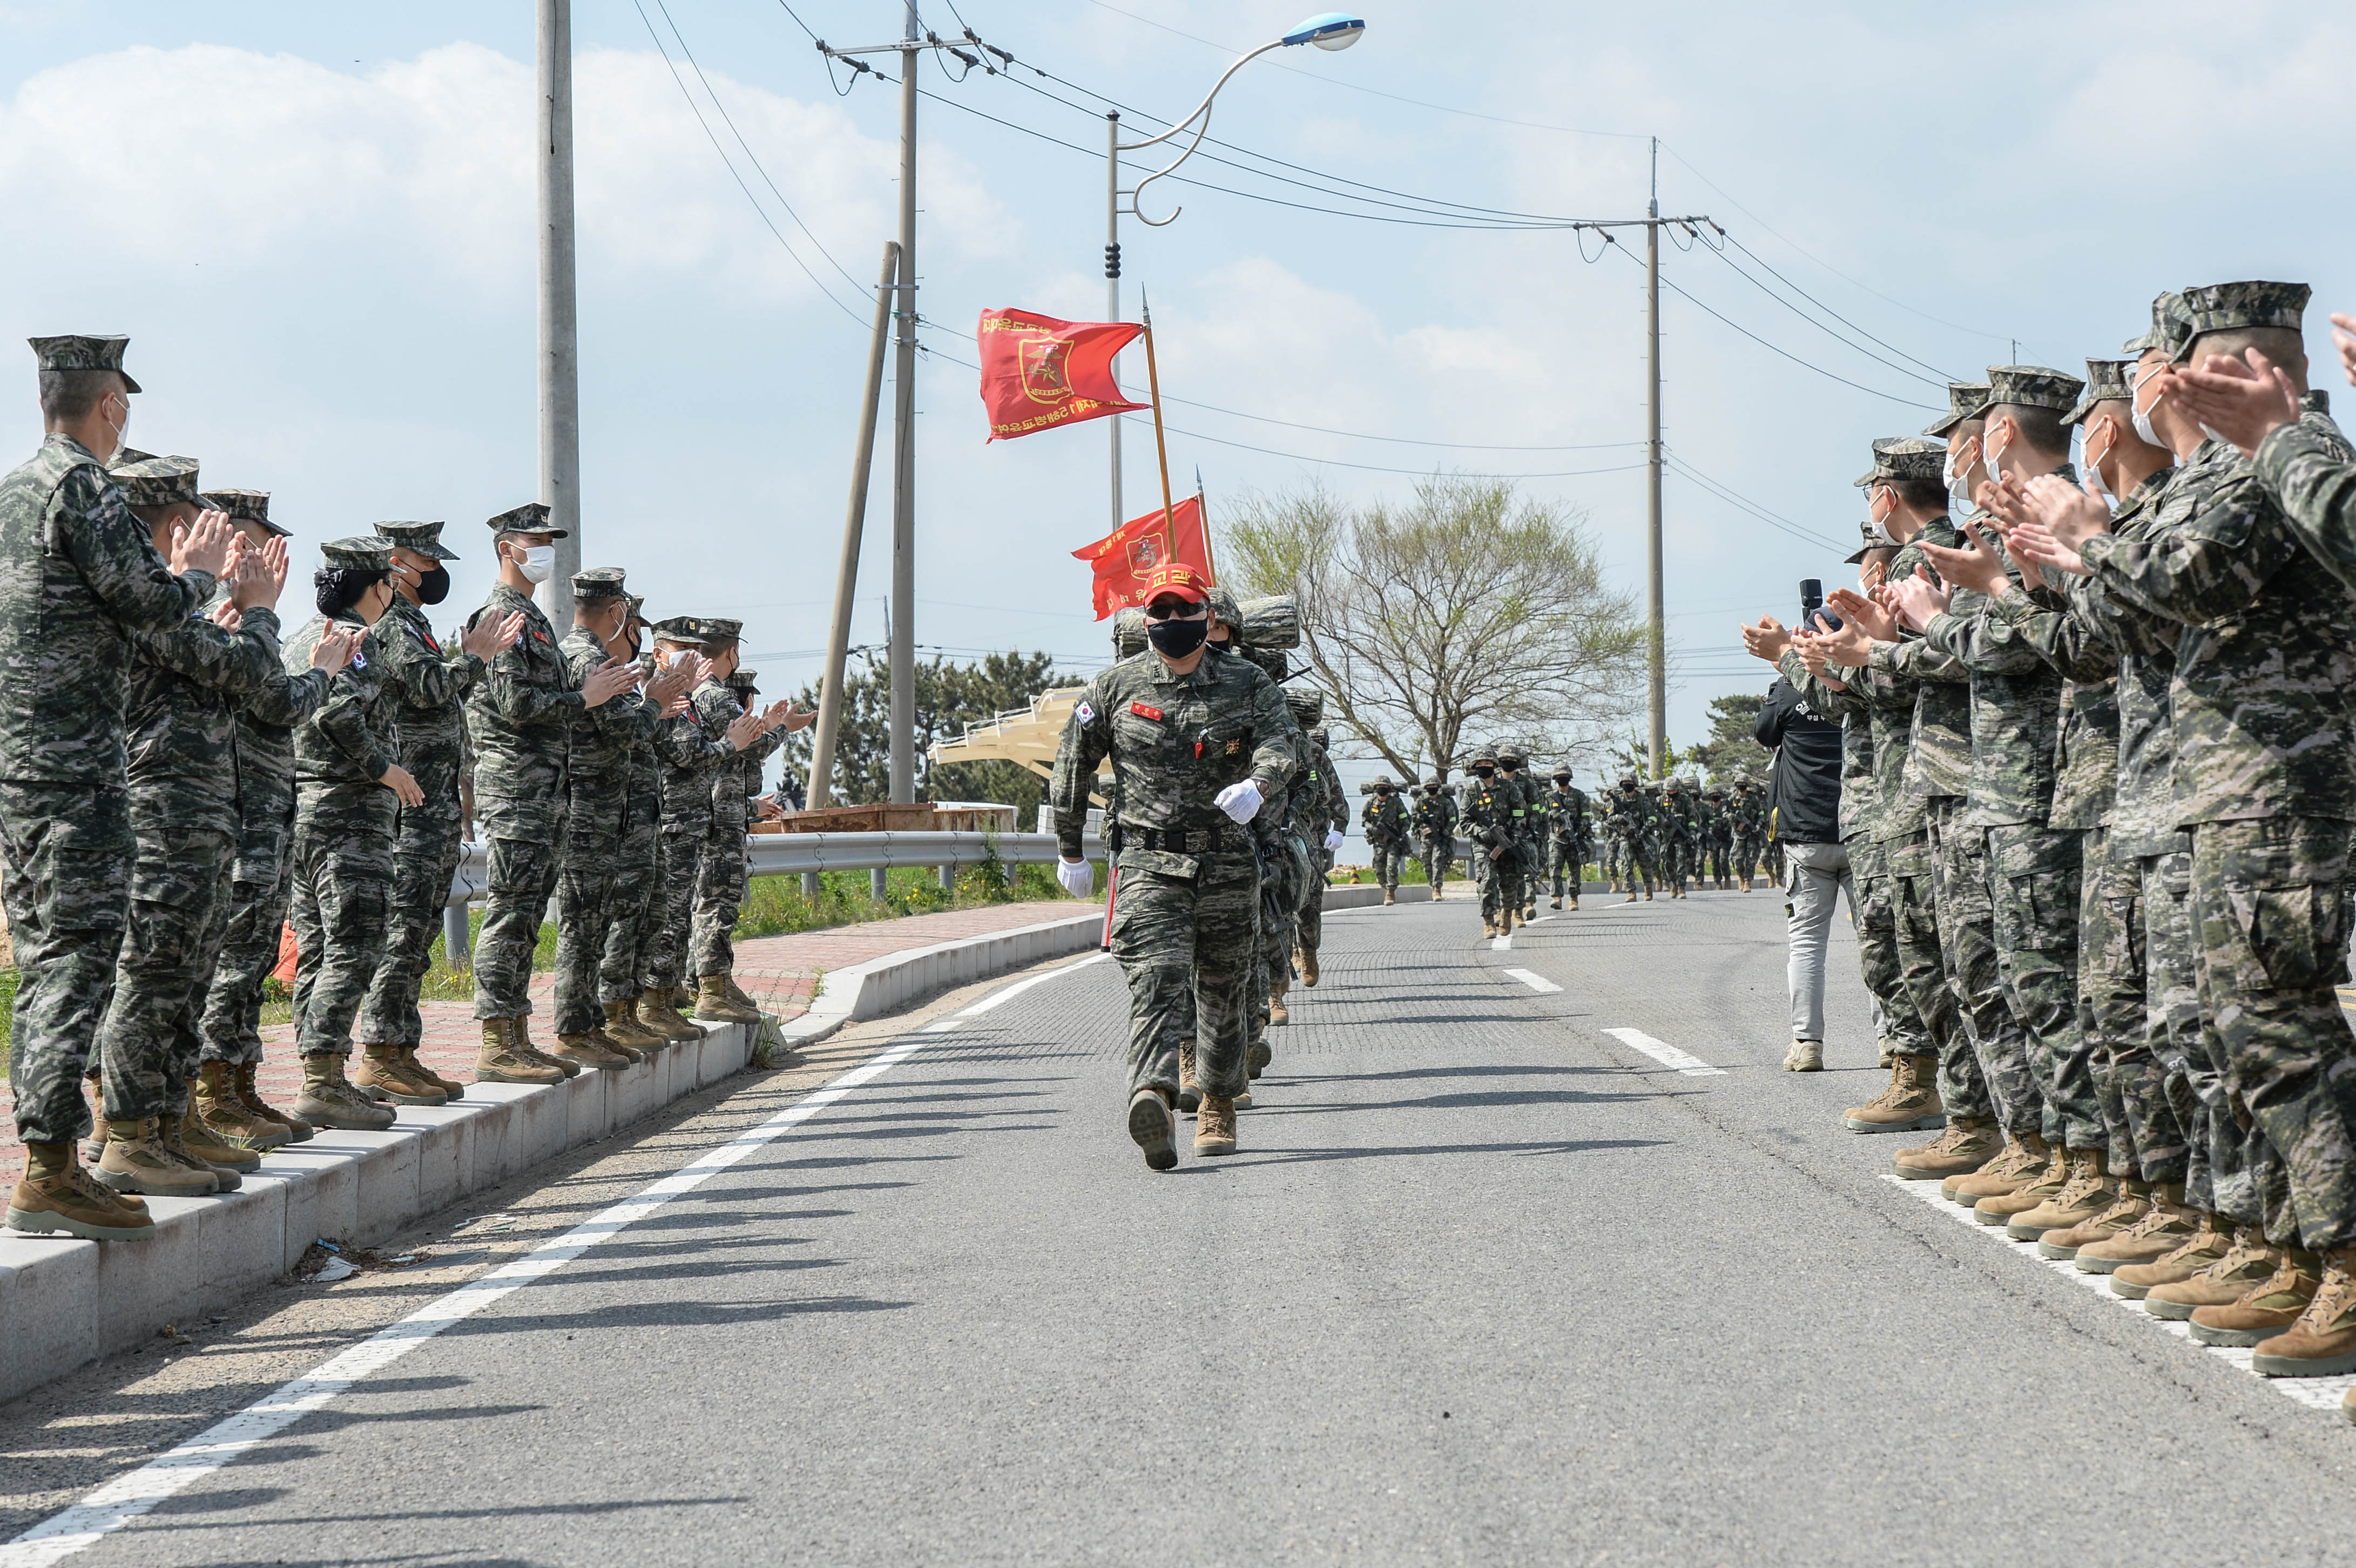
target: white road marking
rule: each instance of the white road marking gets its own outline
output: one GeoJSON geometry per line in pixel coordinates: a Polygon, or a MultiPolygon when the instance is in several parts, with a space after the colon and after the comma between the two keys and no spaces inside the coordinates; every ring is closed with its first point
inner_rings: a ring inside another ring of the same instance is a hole
{"type": "MultiPolygon", "coordinates": [[[[2211,1347],[2191,1339],[2190,1323],[2151,1317],[2138,1302],[2121,1297],[2111,1292],[2109,1275],[2078,1271],[2073,1261],[2049,1259],[2037,1253],[2037,1243],[2012,1240],[2005,1227],[1980,1224],[1970,1211],[1944,1198],[1939,1182],[1910,1180],[1888,1172],[1880,1178],[2028,1261],[2081,1285],[2102,1299],[2132,1313],[2135,1317],[2197,1350],[2217,1358],[2254,1377],[2252,1349],[2211,1347]]],[[[2356,1374],[2318,1378],[2259,1378],[2276,1392],[2301,1404],[2338,1411],[2346,1393],[2356,1385],[2356,1374]]]]}
{"type": "Polygon", "coordinates": [[[1510,967],[1504,970],[1505,974],[1516,979],[1537,992],[1542,994],[1558,993],[1562,990],[1562,987],[1531,971],[1516,967],[1510,967]]]}
{"type": "Polygon", "coordinates": [[[1624,1044],[1686,1075],[1724,1075],[1724,1070],[1710,1065],[1679,1049],[1632,1028],[1610,1028],[1600,1031],[1618,1040],[1624,1044]]]}
{"type": "Polygon", "coordinates": [[[1492,951],[1509,951],[1512,946],[1512,939],[1510,934],[1497,936],[1492,939],[1492,951]]]}
{"type": "MultiPolygon", "coordinates": [[[[92,1490],[80,1502],[32,1526],[0,1548],[0,1568],[45,1568],[86,1549],[191,1485],[257,1448],[450,1327],[466,1320],[515,1290],[540,1281],[798,1126],[916,1054],[926,1042],[913,1038],[895,1043],[777,1114],[517,1259],[454,1289],[149,1462],[92,1490]]],[[[1049,979],[1069,974],[1108,955],[1101,955],[1016,982],[965,1010],[970,1017],[1049,979]]]]}
{"type": "Polygon", "coordinates": [[[951,1016],[926,1025],[921,1032],[927,1033],[945,1033],[958,1029],[961,1026],[958,1017],[951,1016]]]}
{"type": "Polygon", "coordinates": [[[1100,952],[1057,969],[1022,980],[995,992],[954,1016],[958,1019],[971,1019],[983,1015],[1032,988],[1091,965],[1110,959],[1111,954],[1100,952]]]}

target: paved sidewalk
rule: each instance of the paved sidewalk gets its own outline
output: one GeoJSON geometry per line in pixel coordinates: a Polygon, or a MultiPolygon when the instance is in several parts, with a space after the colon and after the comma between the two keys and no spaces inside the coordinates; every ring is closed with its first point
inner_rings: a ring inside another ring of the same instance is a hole
{"type": "MultiPolygon", "coordinates": [[[[908,949],[1033,924],[1075,912],[1077,901],[1012,903],[737,942],[737,983],[782,1023],[805,1013],[821,974],[908,949]]],[[[435,1001],[423,1004],[423,1037],[418,1054],[423,1064],[446,1077],[470,1083],[482,1036],[468,1001],[435,1001]]],[[[302,1083],[301,1062],[293,1051],[293,1025],[278,1023],[262,1029],[268,1053],[257,1079],[262,1093],[275,1104],[290,1104],[302,1083]]],[[[15,1132],[12,1093],[0,1083],[0,1182],[12,1188],[23,1167],[23,1150],[15,1132]]],[[[540,973],[532,977],[532,1038],[544,1047],[553,1041],[552,976],[540,973]]]]}

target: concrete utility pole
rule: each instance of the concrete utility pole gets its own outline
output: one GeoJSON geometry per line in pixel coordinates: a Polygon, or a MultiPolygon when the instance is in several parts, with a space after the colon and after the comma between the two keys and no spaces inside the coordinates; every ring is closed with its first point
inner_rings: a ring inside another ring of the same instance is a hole
{"type": "Polygon", "coordinates": [[[1652,184],[1646,225],[1647,309],[1647,498],[1649,763],[1655,780],[1665,775],[1669,760],[1666,754],[1663,536],[1663,455],[1661,432],[1659,217],[1657,196],[1657,138],[1652,141],[1652,184]]]}
{"type": "MultiPolygon", "coordinates": [[[[1107,322],[1120,321],[1120,252],[1118,226],[1119,190],[1119,117],[1117,112],[1108,112],[1108,221],[1105,268],[1108,283],[1107,322]]],[[[1118,415],[1107,420],[1109,445],[1111,528],[1116,530],[1126,521],[1122,487],[1121,420],[1118,415]]]]}
{"type": "Polygon", "coordinates": [[[892,588],[893,613],[889,646],[890,718],[890,799],[895,804],[914,801],[915,650],[914,645],[915,376],[916,357],[916,114],[920,25],[915,0],[908,0],[901,59],[902,87],[898,321],[895,368],[895,464],[892,588]]]}
{"type": "Polygon", "coordinates": [[[569,0],[537,0],[539,283],[538,382],[540,498],[551,508],[551,524],[567,536],[555,540],[554,572],[534,595],[559,631],[570,625],[573,610],[572,579],[582,564],[572,65],[569,0]]]}

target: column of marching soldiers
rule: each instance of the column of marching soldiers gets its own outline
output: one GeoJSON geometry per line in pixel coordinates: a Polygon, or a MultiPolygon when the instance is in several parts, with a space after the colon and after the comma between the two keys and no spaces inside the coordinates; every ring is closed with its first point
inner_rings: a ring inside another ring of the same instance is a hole
{"type": "Polygon", "coordinates": [[[112,1241],[153,1231],[144,1194],[199,1195],[235,1189],[268,1150],[329,1128],[381,1129],[400,1104],[440,1105],[466,1090],[420,1062],[422,987],[462,851],[462,781],[488,857],[485,913],[472,952],[478,1083],[549,1084],[589,1070],[616,1071],[701,1032],[680,1008],[704,1020],[757,1025],[762,1015],[734,981],[731,935],[745,889],[745,828],[764,758],[811,716],[754,703],[753,672],[737,668],[739,622],[687,615],[650,624],[618,568],[579,572],[573,625],[560,634],[532,600],[562,537],[538,502],[488,518],[499,581],[449,647],[427,620],[450,588],[440,522],[392,522],[321,545],[311,619],[283,643],[276,603],[289,573],[290,533],[260,490],[202,488],[196,460],[131,451],[123,337],[34,338],[46,437],[34,457],[0,480],[0,869],[18,971],[9,1072],[27,1163],[5,1212],[10,1228],[112,1241]],[[304,1084],[289,1111],[258,1093],[265,986],[290,920],[297,946],[292,1008],[304,1084]],[[558,907],[553,1043],[532,1039],[530,976],[551,897],[558,907]]]}
{"type": "MultiPolygon", "coordinates": [[[[2250,1346],[2259,1373],[2308,1377],[2356,1371],[2356,1054],[2336,987],[2348,977],[2351,823],[2356,823],[2356,456],[2306,379],[2303,285],[2246,281],[2164,293],[2120,357],[2089,360],[2084,378],[2034,366],[1992,367],[1987,383],[1951,387],[1951,411],[1921,437],[1875,441],[1858,591],[1832,594],[1829,617],[1790,631],[1768,617],[1743,636],[1847,736],[1839,827],[1856,874],[1863,976],[1879,1008],[1893,1077],[1881,1096],[1844,1115],[1858,1133],[1940,1127],[1936,1140],[1897,1153],[1894,1166],[2048,1256],[2109,1277],[2112,1290],[2214,1346],[2250,1346]]],[[[2340,356],[2356,380],[2356,337],[2341,333],[2340,356]]]]}

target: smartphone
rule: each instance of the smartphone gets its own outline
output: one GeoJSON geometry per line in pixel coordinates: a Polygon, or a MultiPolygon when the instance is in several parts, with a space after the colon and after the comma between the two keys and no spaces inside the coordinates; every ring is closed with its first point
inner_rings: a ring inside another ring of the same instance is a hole
{"type": "Polygon", "coordinates": [[[1801,607],[1800,624],[1812,631],[1839,632],[1846,624],[1838,613],[1825,610],[1821,580],[1808,579],[1800,581],[1801,607]]]}

